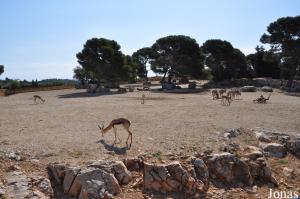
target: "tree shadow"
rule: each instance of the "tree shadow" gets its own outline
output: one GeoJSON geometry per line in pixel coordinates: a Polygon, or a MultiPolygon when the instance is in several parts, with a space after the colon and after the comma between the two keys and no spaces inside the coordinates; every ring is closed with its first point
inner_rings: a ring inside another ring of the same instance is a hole
{"type": "Polygon", "coordinates": [[[94,93],[82,92],[78,92],[67,94],[59,95],[56,97],[61,98],[78,98],[91,97],[95,97],[109,95],[113,95],[124,94],[124,92],[110,91],[112,92],[108,92],[94,93]]]}
{"type": "Polygon", "coordinates": [[[127,147],[117,147],[113,145],[115,144],[110,145],[107,143],[102,139],[98,141],[97,142],[97,143],[101,143],[107,151],[112,151],[116,154],[119,155],[123,155],[127,153],[127,150],[131,149],[127,147]]]}

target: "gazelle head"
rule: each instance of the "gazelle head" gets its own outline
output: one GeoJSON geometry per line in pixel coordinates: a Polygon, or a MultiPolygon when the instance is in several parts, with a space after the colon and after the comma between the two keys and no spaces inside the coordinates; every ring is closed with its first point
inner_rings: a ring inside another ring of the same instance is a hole
{"type": "Polygon", "coordinates": [[[98,126],[102,134],[102,137],[104,137],[104,133],[103,128],[104,130],[104,126],[102,123],[102,126],[98,125],[98,126]]]}

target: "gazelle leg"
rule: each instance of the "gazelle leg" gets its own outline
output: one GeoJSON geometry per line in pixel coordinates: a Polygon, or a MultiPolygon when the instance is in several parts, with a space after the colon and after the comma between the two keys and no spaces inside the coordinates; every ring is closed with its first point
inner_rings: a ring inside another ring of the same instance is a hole
{"type": "Polygon", "coordinates": [[[127,130],[129,134],[126,142],[127,148],[128,146],[128,141],[130,137],[130,143],[129,148],[131,148],[132,142],[132,132],[131,132],[128,130],[127,130]]]}
{"type": "Polygon", "coordinates": [[[116,144],[117,138],[117,130],[114,126],[113,128],[115,136],[114,144],[116,144]]]}

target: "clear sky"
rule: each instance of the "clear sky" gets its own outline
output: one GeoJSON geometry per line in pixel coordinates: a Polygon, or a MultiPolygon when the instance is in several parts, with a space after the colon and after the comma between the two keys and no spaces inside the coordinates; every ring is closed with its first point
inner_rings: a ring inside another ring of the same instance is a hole
{"type": "Polygon", "coordinates": [[[102,37],[116,40],[121,46],[123,53],[130,54],[142,47],[151,46],[159,37],[182,34],[190,36],[196,39],[200,45],[208,39],[222,39],[231,42],[233,46],[240,49],[246,54],[253,52],[256,45],[260,44],[258,39],[266,30],[267,25],[280,17],[300,15],[300,0],[165,0],[51,0],[47,1],[35,0],[0,0],[0,64],[5,65],[5,73],[1,75],[2,79],[6,77],[26,80],[49,78],[72,78],[73,74],[72,70],[77,64],[76,53],[81,51],[86,40],[95,37],[102,37]]]}

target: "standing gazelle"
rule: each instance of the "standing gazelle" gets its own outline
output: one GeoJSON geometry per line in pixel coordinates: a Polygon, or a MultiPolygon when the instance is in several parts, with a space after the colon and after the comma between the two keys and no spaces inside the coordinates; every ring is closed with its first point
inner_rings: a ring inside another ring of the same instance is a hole
{"type": "Polygon", "coordinates": [[[109,130],[113,128],[115,135],[114,145],[115,143],[116,145],[117,138],[121,141],[119,137],[117,135],[117,129],[114,127],[117,125],[123,125],[123,126],[128,133],[129,134],[126,142],[127,148],[128,146],[128,141],[130,137],[130,143],[129,148],[131,147],[132,141],[132,133],[129,129],[131,122],[127,119],[123,118],[119,118],[117,119],[112,120],[108,126],[104,128],[104,127],[103,123],[101,128],[98,124],[98,126],[101,131],[103,138],[104,136],[104,134],[109,131],[109,130]]]}

